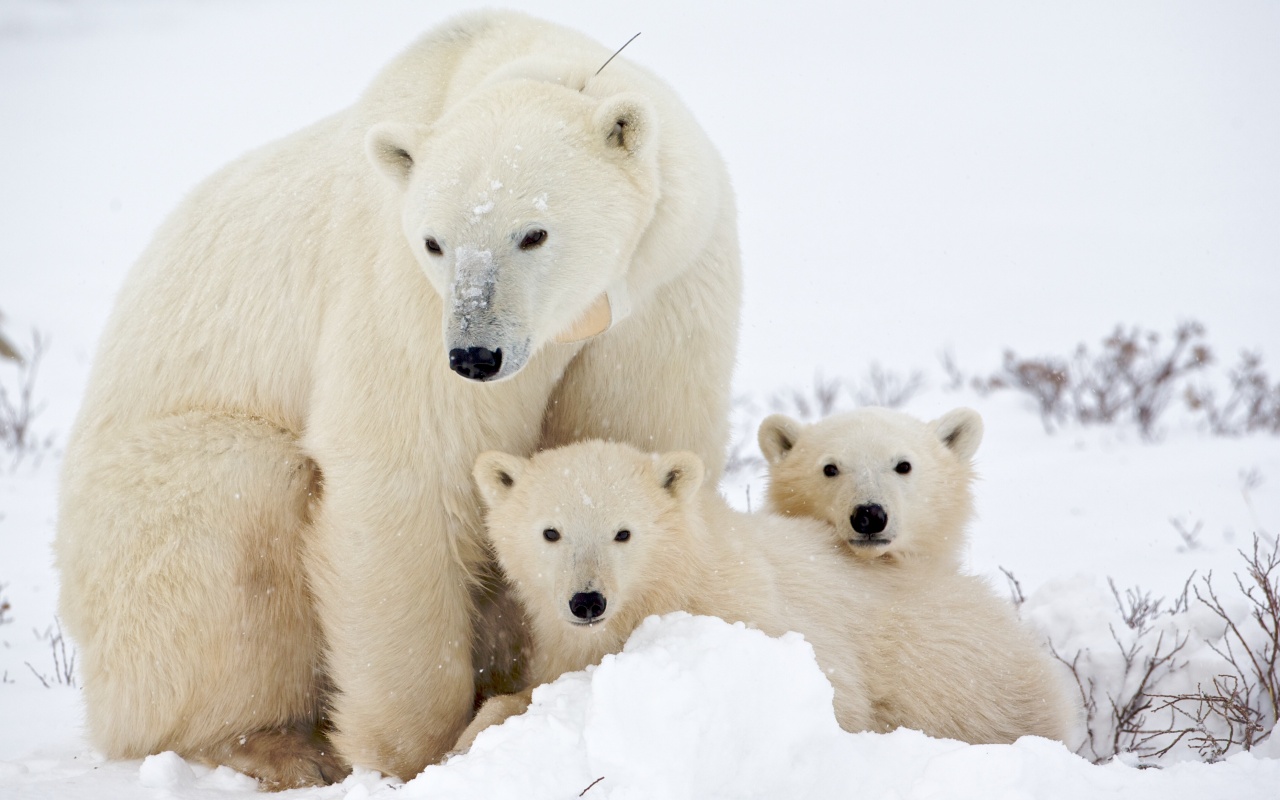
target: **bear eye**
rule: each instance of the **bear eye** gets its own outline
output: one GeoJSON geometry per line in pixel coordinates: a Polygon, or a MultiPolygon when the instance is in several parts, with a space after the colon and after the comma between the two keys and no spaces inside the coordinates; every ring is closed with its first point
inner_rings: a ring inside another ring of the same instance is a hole
{"type": "Polygon", "coordinates": [[[442,248],[436,239],[432,237],[426,237],[425,242],[425,247],[428,252],[434,255],[442,255],[442,248]]]}
{"type": "Polygon", "coordinates": [[[828,464],[823,467],[823,473],[828,477],[834,477],[840,474],[839,468],[834,464],[828,464]]]}
{"type": "Polygon", "coordinates": [[[904,460],[897,463],[895,470],[898,474],[905,475],[911,472],[913,466],[907,461],[904,460]]]}
{"type": "Polygon", "coordinates": [[[557,541],[561,538],[561,534],[556,529],[548,528],[543,531],[543,538],[549,542],[553,542],[557,541]]]}
{"type": "Polygon", "coordinates": [[[614,537],[614,541],[621,542],[625,542],[629,540],[631,536],[630,530],[623,529],[618,531],[614,537]]]}
{"type": "Polygon", "coordinates": [[[539,228],[528,232],[523,238],[519,244],[520,250],[529,250],[534,249],[542,245],[548,236],[547,231],[539,228]]]}

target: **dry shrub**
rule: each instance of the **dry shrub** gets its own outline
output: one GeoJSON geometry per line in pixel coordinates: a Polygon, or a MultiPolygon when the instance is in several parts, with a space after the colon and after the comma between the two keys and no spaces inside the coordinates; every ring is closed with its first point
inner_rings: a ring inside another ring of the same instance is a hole
{"type": "Polygon", "coordinates": [[[1280,542],[1273,542],[1269,550],[1255,534],[1251,554],[1239,553],[1246,563],[1245,577],[1237,573],[1234,577],[1238,589],[1248,602],[1250,626],[1244,621],[1238,622],[1229,615],[1213,586],[1211,572],[1203,581],[1204,595],[1196,586],[1195,597],[1218,616],[1225,626],[1222,648],[1214,648],[1235,670],[1234,678],[1238,680],[1246,695],[1256,691],[1262,704],[1263,718],[1269,722],[1268,732],[1280,717],[1280,675],[1276,674],[1280,657],[1280,542]],[[1260,637],[1246,634],[1249,629],[1262,633],[1260,637]]]}
{"type": "Polygon", "coordinates": [[[1120,754],[1130,754],[1150,766],[1182,744],[1194,750],[1201,759],[1213,761],[1254,747],[1271,736],[1280,713],[1280,544],[1267,545],[1255,534],[1251,553],[1240,552],[1246,568],[1234,576],[1237,589],[1249,604],[1246,618],[1230,614],[1214,586],[1212,573],[1193,586],[1194,574],[1172,606],[1136,588],[1122,594],[1111,584],[1114,599],[1128,633],[1123,637],[1113,626],[1111,633],[1120,657],[1120,676],[1097,672],[1087,649],[1080,649],[1068,659],[1054,649],[1052,654],[1069,668],[1078,687],[1086,715],[1086,738],[1077,752],[1099,763],[1120,754]],[[1222,671],[1197,679],[1195,691],[1171,692],[1161,688],[1175,676],[1184,679],[1191,633],[1175,629],[1188,609],[1191,595],[1223,622],[1222,636],[1202,643],[1219,656],[1222,671]]]}
{"type": "Polygon", "coordinates": [[[899,408],[903,406],[920,391],[924,384],[923,372],[915,371],[904,375],[885,369],[878,363],[873,363],[855,395],[858,405],[863,406],[879,406],[889,408],[899,408]]]}
{"type": "Polygon", "coordinates": [[[812,386],[805,390],[792,389],[775,392],[768,403],[772,412],[789,414],[805,422],[814,422],[836,411],[840,405],[840,399],[844,386],[839,379],[825,379],[819,372],[815,377],[812,386]]]}
{"type": "Polygon", "coordinates": [[[44,407],[34,402],[34,389],[40,363],[47,348],[47,339],[37,331],[33,331],[31,349],[24,355],[6,341],[2,360],[9,362],[15,376],[12,391],[6,386],[4,381],[0,381],[0,445],[13,454],[13,462],[17,464],[24,456],[38,453],[52,445],[51,436],[42,440],[34,431],[32,424],[44,407]]]}
{"type": "Polygon", "coordinates": [[[1261,366],[1260,353],[1247,351],[1242,354],[1240,363],[1228,372],[1229,393],[1220,402],[1212,388],[1190,385],[1185,391],[1185,399],[1190,409],[1205,414],[1211,431],[1218,435],[1237,436],[1257,431],[1280,435],[1280,380],[1273,384],[1261,366]]]}
{"type": "Polygon", "coordinates": [[[1046,431],[1069,421],[1085,424],[1109,424],[1124,420],[1134,421],[1145,438],[1154,438],[1157,433],[1156,422],[1185,378],[1213,363],[1211,350],[1203,343],[1204,329],[1198,322],[1179,323],[1168,346],[1157,332],[1119,326],[1103,342],[1097,354],[1081,343],[1070,358],[1048,356],[1025,359],[1012,350],[1006,350],[1001,370],[986,379],[974,379],[973,386],[983,393],[1008,388],[1028,393],[1036,402],[1046,431]]]}
{"type": "Polygon", "coordinates": [[[55,622],[55,626],[46,631],[44,635],[36,634],[42,638],[47,639],[50,645],[53,667],[53,674],[45,674],[38,670],[29,662],[24,662],[37,679],[47,688],[51,688],[55,685],[76,686],[75,673],[76,652],[73,646],[68,653],[68,645],[60,627],[60,623],[55,622]]]}
{"type": "Polygon", "coordinates": [[[1118,681],[1106,680],[1106,676],[1090,674],[1081,661],[1089,655],[1088,650],[1078,650],[1069,661],[1050,644],[1052,655],[1068,667],[1077,685],[1085,714],[1086,738],[1076,751],[1098,764],[1120,753],[1149,754],[1153,748],[1147,726],[1148,712],[1152,710],[1155,687],[1169,676],[1185,667],[1187,662],[1178,658],[1189,642],[1189,634],[1171,634],[1155,630],[1155,623],[1162,617],[1171,616],[1186,608],[1187,589],[1171,607],[1163,608],[1164,601],[1138,589],[1128,589],[1122,597],[1113,582],[1109,581],[1113,597],[1128,632],[1124,637],[1113,626],[1110,633],[1119,654],[1121,673],[1118,681]]]}

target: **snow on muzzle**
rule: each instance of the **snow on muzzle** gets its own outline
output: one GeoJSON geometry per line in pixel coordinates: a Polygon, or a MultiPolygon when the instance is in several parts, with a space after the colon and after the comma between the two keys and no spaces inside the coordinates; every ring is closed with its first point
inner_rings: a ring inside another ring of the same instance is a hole
{"type": "Polygon", "coordinates": [[[445,321],[445,337],[450,369],[462,377],[478,381],[500,380],[513,376],[526,364],[530,356],[530,338],[523,324],[524,309],[510,308],[499,281],[499,265],[491,251],[462,247],[457,250],[455,276],[451,289],[450,312],[445,321]]]}

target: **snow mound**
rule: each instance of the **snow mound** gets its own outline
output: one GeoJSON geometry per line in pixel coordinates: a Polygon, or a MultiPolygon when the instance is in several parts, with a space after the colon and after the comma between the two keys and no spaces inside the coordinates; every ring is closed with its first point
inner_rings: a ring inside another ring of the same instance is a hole
{"type": "Polygon", "coordinates": [[[1185,763],[1166,770],[1138,770],[1119,763],[1096,767],[1055,742],[1028,736],[1011,745],[973,746],[902,729],[891,734],[846,733],[837,726],[832,708],[833,692],[805,639],[794,633],[775,639],[741,624],[679,613],[646,619],[619,655],[606,657],[598,667],[566,675],[535,691],[530,711],[482,733],[469,753],[428,769],[395,793],[402,798],[570,798],[580,796],[602,800],[710,798],[782,798],[893,797],[898,798],[1091,797],[1155,798],[1204,790],[1206,796],[1265,797],[1262,787],[1280,785],[1280,762],[1241,756],[1216,764],[1185,763]]]}
{"type": "Polygon", "coordinates": [[[161,753],[148,756],[143,760],[138,771],[139,786],[146,788],[167,790],[188,796],[192,788],[200,790],[215,790],[215,793],[257,791],[257,781],[224,766],[213,769],[202,765],[189,763],[175,752],[166,751],[161,753]]]}
{"type": "Polygon", "coordinates": [[[488,798],[528,798],[573,796],[601,777],[591,794],[621,799],[632,797],[793,797],[798,786],[810,785],[821,771],[821,757],[841,735],[832,707],[833,688],[819,670],[810,645],[796,633],[775,639],[741,624],[731,625],[715,618],[676,613],[647,619],[635,632],[620,655],[606,657],[598,667],[568,675],[535,691],[528,713],[481,734],[470,753],[428,770],[405,787],[405,797],[474,797],[476,781],[484,781],[488,798]]]}

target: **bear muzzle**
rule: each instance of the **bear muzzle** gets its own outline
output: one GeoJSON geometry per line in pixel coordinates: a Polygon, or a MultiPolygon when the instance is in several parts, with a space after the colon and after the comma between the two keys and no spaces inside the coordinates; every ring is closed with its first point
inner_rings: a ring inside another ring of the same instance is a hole
{"type": "Polygon", "coordinates": [[[514,377],[528,364],[531,354],[530,341],[517,335],[503,335],[509,332],[498,330],[489,335],[467,336],[446,334],[445,351],[448,357],[448,368],[463,379],[479,382],[498,382],[514,377]]]}
{"type": "Polygon", "coordinates": [[[589,624],[599,621],[605,611],[607,604],[607,600],[601,593],[593,591],[576,593],[569,599],[569,609],[577,624],[589,624]]]}
{"type": "Polygon", "coordinates": [[[502,349],[499,347],[492,350],[484,347],[469,347],[467,348],[454,348],[449,351],[449,365],[451,369],[462,377],[478,381],[488,381],[500,372],[502,363],[502,349]]]}
{"type": "Polygon", "coordinates": [[[882,506],[876,503],[856,505],[853,513],[850,517],[850,524],[856,536],[850,538],[849,543],[856,546],[882,546],[890,543],[892,537],[885,537],[880,535],[885,531],[889,520],[888,514],[882,506]]]}

